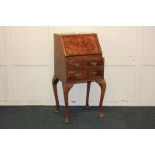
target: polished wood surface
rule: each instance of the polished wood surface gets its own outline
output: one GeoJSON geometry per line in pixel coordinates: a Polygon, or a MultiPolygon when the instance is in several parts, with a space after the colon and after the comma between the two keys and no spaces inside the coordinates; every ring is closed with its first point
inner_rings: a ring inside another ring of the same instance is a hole
{"type": "Polygon", "coordinates": [[[77,35],[73,34],[75,35],[62,35],[62,39],[65,51],[65,55],[68,56],[72,56],[92,54],[101,54],[101,49],[99,44],[98,39],[96,34],[84,34],[86,35],[80,34],[75,34],[77,35]]]}
{"type": "Polygon", "coordinates": [[[104,58],[102,57],[102,53],[100,45],[96,34],[55,34],[54,37],[54,76],[52,81],[56,104],[55,109],[56,112],[60,111],[59,110],[59,104],[57,88],[57,84],[59,80],[62,82],[63,92],[64,92],[65,110],[64,121],[65,123],[69,123],[69,112],[68,105],[69,107],[68,100],[68,95],[70,90],[73,86],[75,84],[87,82],[86,104],[86,108],[89,108],[89,100],[90,86],[92,81],[96,81],[99,85],[101,89],[101,93],[99,107],[99,116],[101,119],[104,115],[102,108],[103,100],[105,92],[106,86],[106,84],[104,78],[104,58]]]}

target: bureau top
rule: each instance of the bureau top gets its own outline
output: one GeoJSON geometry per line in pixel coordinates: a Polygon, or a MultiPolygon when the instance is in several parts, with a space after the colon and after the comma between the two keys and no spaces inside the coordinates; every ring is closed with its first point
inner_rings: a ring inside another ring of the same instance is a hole
{"type": "Polygon", "coordinates": [[[69,56],[86,55],[102,54],[102,52],[98,39],[97,34],[93,33],[89,34],[55,34],[55,42],[59,42],[59,46],[61,46],[62,50],[65,56],[69,56]]]}

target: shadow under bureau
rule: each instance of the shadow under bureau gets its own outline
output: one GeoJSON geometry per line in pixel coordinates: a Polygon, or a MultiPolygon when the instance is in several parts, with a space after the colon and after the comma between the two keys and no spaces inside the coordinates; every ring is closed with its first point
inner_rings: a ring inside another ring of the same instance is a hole
{"type": "Polygon", "coordinates": [[[89,95],[91,82],[94,81],[98,83],[101,89],[101,93],[99,105],[99,116],[100,118],[104,117],[104,115],[102,107],[104,95],[105,93],[106,85],[104,77],[104,57],[102,57],[102,52],[98,39],[97,34],[91,33],[93,34],[54,34],[54,76],[52,81],[56,104],[55,109],[56,112],[60,111],[59,110],[59,103],[57,91],[57,84],[59,80],[62,82],[63,92],[64,92],[65,110],[64,121],[65,123],[69,123],[69,118],[68,99],[68,95],[70,90],[73,86],[75,84],[87,82],[86,103],[86,108],[90,107],[89,106],[88,99],[89,101],[89,95]]]}

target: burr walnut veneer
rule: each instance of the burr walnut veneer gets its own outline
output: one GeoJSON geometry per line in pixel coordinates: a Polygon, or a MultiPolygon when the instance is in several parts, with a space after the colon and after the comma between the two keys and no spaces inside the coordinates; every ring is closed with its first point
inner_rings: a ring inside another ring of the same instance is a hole
{"type": "Polygon", "coordinates": [[[90,85],[92,81],[94,81],[98,83],[101,89],[101,93],[99,107],[99,117],[104,117],[104,114],[102,110],[102,105],[105,92],[106,84],[104,78],[104,58],[102,57],[102,53],[101,49],[97,36],[97,34],[55,34],[54,37],[54,76],[52,81],[55,98],[56,103],[55,110],[57,113],[59,110],[59,103],[57,91],[57,84],[59,80],[62,82],[65,104],[65,109],[64,122],[67,123],[69,122],[68,98],[68,94],[73,85],[73,84],[84,83],[82,82],[87,82],[86,104],[87,109],[89,106],[88,100],[89,100],[90,85]]]}

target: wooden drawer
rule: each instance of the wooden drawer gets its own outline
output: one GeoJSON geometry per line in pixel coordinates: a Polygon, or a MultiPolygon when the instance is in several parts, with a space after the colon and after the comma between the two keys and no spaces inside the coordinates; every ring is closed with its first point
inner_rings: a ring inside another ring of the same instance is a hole
{"type": "Polygon", "coordinates": [[[70,72],[70,70],[76,70],[74,71],[79,70],[80,70],[84,68],[84,63],[86,63],[82,60],[78,59],[69,59],[71,60],[67,60],[67,68],[70,72]]]}
{"type": "Polygon", "coordinates": [[[102,57],[100,58],[91,58],[86,60],[85,63],[85,67],[94,67],[98,66],[99,67],[103,66],[103,58],[102,57]]]}
{"type": "Polygon", "coordinates": [[[87,76],[87,72],[85,71],[69,71],[67,74],[67,81],[75,81],[79,80],[80,81],[88,79],[87,78],[86,74],[87,76]]]}
{"type": "Polygon", "coordinates": [[[97,69],[86,70],[78,71],[69,71],[67,74],[67,81],[77,81],[77,80],[81,81],[86,80],[87,82],[87,80],[102,79],[103,77],[103,68],[99,68],[97,69]]]}
{"type": "Polygon", "coordinates": [[[89,57],[84,57],[79,58],[75,58],[67,60],[67,69],[70,70],[81,70],[89,68],[99,67],[103,67],[104,64],[103,59],[102,57],[93,58],[89,57]]]}
{"type": "Polygon", "coordinates": [[[93,79],[91,80],[95,79],[99,79],[103,78],[103,70],[104,72],[103,68],[99,68],[97,69],[92,69],[88,71],[87,78],[89,79],[93,79]]]}

